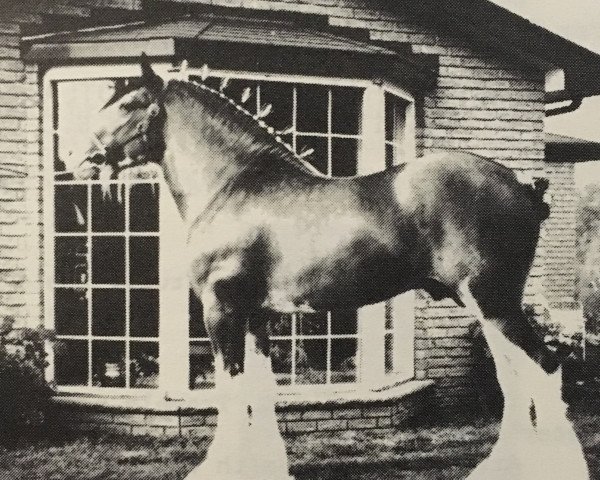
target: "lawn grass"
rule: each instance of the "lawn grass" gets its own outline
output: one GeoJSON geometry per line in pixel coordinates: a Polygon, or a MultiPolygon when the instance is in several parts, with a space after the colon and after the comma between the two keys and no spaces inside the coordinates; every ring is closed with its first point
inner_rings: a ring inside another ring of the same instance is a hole
{"type": "MultiPolygon", "coordinates": [[[[293,472],[298,480],[378,480],[385,478],[421,480],[446,479],[458,480],[467,476],[469,472],[490,450],[497,436],[498,421],[462,417],[449,420],[421,421],[413,426],[408,426],[397,432],[375,431],[317,433],[286,438],[293,472]]],[[[205,437],[165,438],[86,435],[75,437],[56,438],[26,442],[0,451],[0,479],[5,480],[79,480],[106,479],[180,480],[201,461],[211,439],[205,437]]],[[[573,416],[574,423],[584,445],[594,480],[600,480],[600,417],[590,413],[580,413],[573,416]]]]}

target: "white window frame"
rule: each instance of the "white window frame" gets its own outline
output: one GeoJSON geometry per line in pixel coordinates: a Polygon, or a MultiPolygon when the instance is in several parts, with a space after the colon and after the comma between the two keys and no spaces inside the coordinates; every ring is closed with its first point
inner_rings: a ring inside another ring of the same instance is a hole
{"type": "MultiPolygon", "coordinates": [[[[180,216],[166,185],[160,180],[160,225],[159,286],[160,306],[159,329],[159,384],[157,389],[114,388],[81,386],[59,386],[59,392],[144,397],[155,395],[162,398],[193,398],[206,396],[212,390],[189,390],[189,360],[188,301],[189,287],[182,241],[186,237],[184,221],[172,221],[180,216]]],[[[385,303],[359,308],[357,336],[358,341],[356,383],[302,385],[280,386],[281,393],[308,393],[332,391],[352,391],[363,388],[379,389],[387,385],[414,378],[414,294],[410,292],[392,300],[395,326],[394,365],[403,365],[393,376],[385,374],[384,342],[385,336],[385,303]]],[[[415,120],[414,97],[392,82],[371,80],[222,70],[214,70],[212,75],[252,81],[271,81],[307,84],[365,88],[360,150],[357,169],[359,176],[385,169],[385,93],[389,92],[407,101],[404,152],[414,159],[415,145],[415,120]]],[[[44,217],[44,302],[45,326],[54,329],[54,208],[53,93],[52,88],[54,82],[138,76],[139,64],[118,64],[53,67],[46,72],[43,79],[43,127],[44,179],[43,187],[44,217]]],[[[156,72],[166,79],[178,76],[170,63],[153,64],[156,72]]],[[[45,373],[48,380],[54,380],[53,348],[50,344],[47,348],[49,365],[45,373]]],[[[189,75],[200,75],[200,70],[189,68],[189,75]]]]}

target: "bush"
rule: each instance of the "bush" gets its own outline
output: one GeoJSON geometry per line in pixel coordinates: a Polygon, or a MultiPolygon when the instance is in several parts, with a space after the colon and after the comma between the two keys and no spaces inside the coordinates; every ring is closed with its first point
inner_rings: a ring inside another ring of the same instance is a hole
{"type": "Polygon", "coordinates": [[[49,403],[53,390],[44,378],[44,370],[47,365],[45,349],[45,341],[51,338],[50,332],[42,328],[36,329],[23,328],[19,329],[14,329],[14,320],[8,316],[0,325],[0,441],[11,439],[41,427],[44,421],[49,403]]]}

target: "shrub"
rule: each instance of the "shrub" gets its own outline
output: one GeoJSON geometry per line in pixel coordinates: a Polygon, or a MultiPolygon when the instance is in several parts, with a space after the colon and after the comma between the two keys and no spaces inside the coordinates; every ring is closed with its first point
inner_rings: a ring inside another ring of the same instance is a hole
{"type": "Polygon", "coordinates": [[[44,378],[44,370],[47,365],[45,349],[45,341],[51,338],[50,332],[44,329],[14,328],[14,319],[7,316],[0,325],[0,441],[5,441],[16,437],[40,427],[45,419],[50,397],[54,391],[44,378]]]}

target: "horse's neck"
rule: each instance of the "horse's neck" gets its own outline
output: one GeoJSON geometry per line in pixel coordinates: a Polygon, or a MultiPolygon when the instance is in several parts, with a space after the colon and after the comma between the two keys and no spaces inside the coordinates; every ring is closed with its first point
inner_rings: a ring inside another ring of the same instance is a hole
{"type": "Polygon", "coordinates": [[[199,107],[190,106],[176,99],[170,103],[166,104],[167,118],[164,132],[166,149],[163,161],[163,170],[165,179],[184,219],[191,219],[204,211],[214,199],[244,168],[237,158],[227,151],[229,144],[217,131],[211,131],[210,127],[203,123],[206,113],[199,107]]]}

